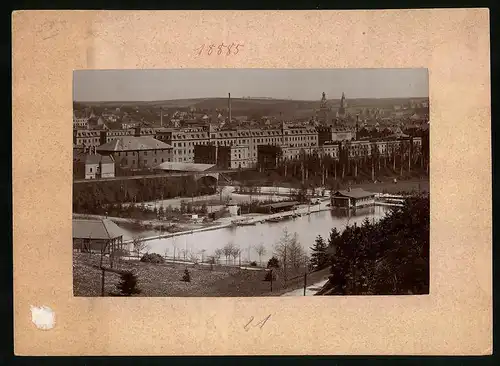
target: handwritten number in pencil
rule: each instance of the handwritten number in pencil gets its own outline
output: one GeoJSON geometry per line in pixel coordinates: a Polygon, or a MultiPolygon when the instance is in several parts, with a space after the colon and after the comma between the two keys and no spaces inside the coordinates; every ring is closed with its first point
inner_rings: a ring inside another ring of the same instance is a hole
{"type": "Polygon", "coordinates": [[[200,56],[202,53],[204,49],[204,45],[205,47],[204,43],[202,46],[195,50],[199,51],[198,52],[198,56],[200,56]]]}
{"type": "Polygon", "coordinates": [[[225,43],[221,43],[218,47],[217,55],[221,55],[222,53],[222,51],[223,47],[227,47],[223,44],[225,43]]]}
{"type": "Polygon", "coordinates": [[[203,44],[196,48],[195,51],[199,57],[205,54],[209,56],[215,53],[220,56],[224,54],[224,49],[226,49],[225,54],[227,56],[233,55],[237,55],[241,51],[240,47],[243,47],[243,45],[238,43],[239,44],[232,43],[226,46],[223,42],[217,45],[213,44],[203,44]]]}
{"type": "Polygon", "coordinates": [[[254,319],[254,317],[252,316],[249,321],[244,327],[244,328],[247,332],[249,330],[249,326],[252,322],[254,319]]]}
{"type": "Polygon", "coordinates": [[[270,313],[269,315],[258,323],[255,325],[258,326],[262,329],[262,328],[270,317],[271,315],[270,313]]]}
{"type": "MultiPolygon", "coordinates": [[[[271,316],[271,314],[268,315],[268,316],[256,324],[252,326],[255,327],[259,327],[261,330],[267,321],[271,316]]],[[[254,319],[253,315],[248,322],[244,327],[245,331],[249,331],[251,323],[252,323],[254,319]]]]}

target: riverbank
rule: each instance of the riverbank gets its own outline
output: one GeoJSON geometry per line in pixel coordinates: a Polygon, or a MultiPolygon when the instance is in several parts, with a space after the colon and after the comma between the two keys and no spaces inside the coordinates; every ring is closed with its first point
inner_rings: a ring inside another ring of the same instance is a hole
{"type": "MultiPolygon", "coordinates": [[[[142,220],[131,218],[115,217],[99,215],[73,214],[74,218],[107,218],[119,225],[132,231],[137,231],[148,230],[151,232],[142,239],[147,240],[151,240],[163,238],[167,238],[199,232],[221,229],[231,227],[243,223],[247,225],[257,225],[261,222],[272,219],[292,220],[292,216],[299,214],[302,215],[307,215],[314,212],[329,211],[329,199],[331,192],[325,189],[324,196],[316,196],[323,201],[318,205],[301,205],[295,211],[291,211],[274,214],[245,214],[238,216],[220,218],[214,221],[209,221],[193,220],[183,217],[182,220],[170,221],[156,219],[142,220]]],[[[399,181],[396,183],[390,182],[365,183],[351,186],[376,193],[390,193],[409,192],[413,191],[418,192],[429,191],[429,179],[417,180],[399,181]]],[[[292,194],[289,188],[281,187],[260,187],[262,196],[267,196],[272,194],[281,195],[292,194]]],[[[238,201],[248,200],[252,195],[238,194],[233,192],[236,187],[228,186],[223,188],[225,197],[238,197],[238,201]]],[[[203,196],[196,198],[199,200],[207,199],[207,197],[214,198],[214,194],[209,196],[203,196]]],[[[132,237],[124,238],[126,242],[132,241],[132,237]]],[[[179,203],[181,199],[174,199],[179,203]]]]}
{"type": "MultiPolygon", "coordinates": [[[[122,261],[115,264],[115,269],[131,271],[136,274],[141,292],[138,296],[149,297],[243,297],[266,296],[280,296],[291,291],[302,288],[304,280],[302,276],[290,281],[279,280],[273,281],[273,291],[270,282],[264,280],[265,270],[247,270],[233,267],[216,265],[211,270],[210,266],[190,265],[176,263],[154,264],[137,261],[122,261]],[[186,268],[190,271],[191,282],[185,282],[181,280],[186,268]]],[[[74,296],[83,296],[88,297],[101,296],[101,271],[97,268],[99,263],[99,256],[79,253],[73,253],[73,274],[74,296]]],[[[105,296],[116,290],[120,277],[117,273],[107,272],[105,278],[105,296]]],[[[329,269],[308,274],[308,283],[316,283],[329,274],[329,269]]]]}

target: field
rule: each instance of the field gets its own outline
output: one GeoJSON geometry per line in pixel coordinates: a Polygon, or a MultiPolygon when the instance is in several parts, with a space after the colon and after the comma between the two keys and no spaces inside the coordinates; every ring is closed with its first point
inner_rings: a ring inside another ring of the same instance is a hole
{"type": "MultiPolygon", "coordinates": [[[[264,281],[265,270],[244,270],[237,268],[216,265],[211,271],[209,266],[191,265],[187,267],[191,276],[191,282],[181,281],[186,265],[182,264],[153,264],[136,261],[122,261],[114,267],[120,270],[130,270],[138,276],[138,287],[142,290],[139,296],[152,297],[168,296],[177,297],[210,297],[217,296],[228,297],[241,296],[245,297],[254,296],[279,296],[286,292],[303,287],[303,276],[285,282],[281,278],[273,282],[273,292],[270,288],[270,282],[264,281]]],[[[74,296],[83,296],[88,297],[101,296],[101,272],[97,267],[99,263],[99,256],[86,254],[74,253],[73,266],[74,296]]],[[[118,274],[107,272],[105,278],[105,295],[107,296],[116,289],[116,285],[121,278],[118,274]]],[[[327,278],[329,274],[329,268],[308,275],[308,285],[315,283],[327,278]]]]}

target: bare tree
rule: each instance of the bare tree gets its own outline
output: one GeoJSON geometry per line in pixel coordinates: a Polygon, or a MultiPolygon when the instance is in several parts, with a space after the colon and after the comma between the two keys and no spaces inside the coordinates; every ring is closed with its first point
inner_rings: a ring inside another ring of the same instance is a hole
{"type": "Polygon", "coordinates": [[[133,238],[133,249],[134,251],[140,259],[141,252],[142,252],[148,248],[148,246],[145,241],[143,237],[139,236],[137,236],[133,238]]]}
{"type": "Polygon", "coordinates": [[[261,243],[258,245],[254,247],[256,248],[254,248],[259,257],[259,260],[261,266],[262,264],[262,256],[266,254],[267,251],[265,246],[261,243]]]}
{"type": "MultiPolygon", "coordinates": [[[[231,255],[233,258],[233,264],[235,263],[237,258],[240,257],[241,252],[240,248],[238,248],[234,247],[232,251],[231,255]]],[[[240,263],[239,263],[240,265],[242,264],[240,263]]]]}
{"type": "Polygon", "coordinates": [[[198,258],[197,254],[191,251],[188,253],[188,257],[191,262],[196,263],[198,262],[198,258]]]}
{"type": "Polygon", "coordinates": [[[298,239],[297,233],[290,234],[286,228],[283,231],[282,236],[279,241],[275,246],[275,254],[282,265],[282,268],[285,281],[289,272],[297,272],[306,265],[307,261],[305,260],[306,256],[305,250],[303,248],[298,239]]]}
{"type": "Polygon", "coordinates": [[[226,259],[226,266],[228,263],[228,258],[230,258],[231,257],[233,252],[235,248],[234,244],[232,242],[228,242],[222,249],[223,253],[226,259]]]}
{"type": "Polygon", "coordinates": [[[219,261],[221,257],[223,254],[223,250],[221,249],[216,249],[213,256],[216,262],[219,263],[219,261]]]}

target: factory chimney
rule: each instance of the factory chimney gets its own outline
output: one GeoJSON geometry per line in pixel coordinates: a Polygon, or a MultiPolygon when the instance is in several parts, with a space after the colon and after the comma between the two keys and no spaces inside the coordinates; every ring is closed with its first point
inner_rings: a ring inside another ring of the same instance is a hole
{"type": "Polygon", "coordinates": [[[359,122],[359,114],[355,117],[357,117],[356,121],[355,130],[355,140],[358,140],[358,136],[359,122]]]}
{"type": "Polygon", "coordinates": [[[160,108],[160,124],[162,128],[163,126],[163,110],[161,106],[160,108]]]}
{"type": "Polygon", "coordinates": [[[231,95],[232,94],[228,93],[228,101],[229,117],[229,122],[230,124],[232,120],[231,107],[231,95]]]}

